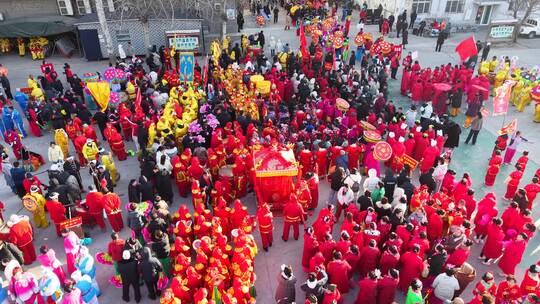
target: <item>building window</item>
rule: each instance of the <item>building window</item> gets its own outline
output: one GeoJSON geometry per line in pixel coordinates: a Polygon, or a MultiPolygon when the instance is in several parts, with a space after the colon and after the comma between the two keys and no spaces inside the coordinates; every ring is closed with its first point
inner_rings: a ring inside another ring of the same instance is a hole
{"type": "Polygon", "coordinates": [[[84,0],[76,0],[76,4],[77,10],[78,15],[85,15],[91,13],[89,2],[84,0]]]}
{"type": "Polygon", "coordinates": [[[107,12],[111,12],[111,13],[115,11],[115,5],[114,0],[104,0],[102,1],[103,3],[104,11],[107,12]]]}
{"type": "Polygon", "coordinates": [[[57,3],[59,10],[60,15],[72,15],[74,14],[72,5],[70,0],[57,0],[57,3]]]}
{"type": "Polygon", "coordinates": [[[446,3],[445,13],[463,13],[464,5],[464,0],[448,0],[446,3]]]}
{"type": "Polygon", "coordinates": [[[118,44],[128,45],[127,44],[128,42],[131,43],[131,37],[129,31],[130,30],[117,30],[116,33],[116,39],[118,44]]]}
{"type": "Polygon", "coordinates": [[[431,4],[431,0],[413,0],[412,5],[412,11],[416,11],[417,14],[424,14],[429,13],[431,4]]]}

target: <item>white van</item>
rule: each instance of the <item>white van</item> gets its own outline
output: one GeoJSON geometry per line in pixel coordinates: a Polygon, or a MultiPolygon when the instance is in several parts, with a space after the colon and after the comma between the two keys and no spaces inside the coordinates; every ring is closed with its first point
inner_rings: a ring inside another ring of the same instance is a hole
{"type": "Polygon", "coordinates": [[[539,22],[540,18],[538,19],[527,19],[523,24],[520,29],[520,35],[525,36],[529,38],[533,38],[540,34],[540,29],[539,22]]]}

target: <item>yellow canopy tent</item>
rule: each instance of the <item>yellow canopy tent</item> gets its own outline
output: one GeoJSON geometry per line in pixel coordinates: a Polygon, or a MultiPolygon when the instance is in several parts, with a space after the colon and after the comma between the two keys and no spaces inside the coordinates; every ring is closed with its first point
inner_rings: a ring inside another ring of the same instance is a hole
{"type": "Polygon", "coordinates": [[[99,81],[101,82],[88,82],[86,85],[91,94],[102,112],[106,110],[108,106],[110,95],[110,88],[109,83],[104,81],[99,81]]]}

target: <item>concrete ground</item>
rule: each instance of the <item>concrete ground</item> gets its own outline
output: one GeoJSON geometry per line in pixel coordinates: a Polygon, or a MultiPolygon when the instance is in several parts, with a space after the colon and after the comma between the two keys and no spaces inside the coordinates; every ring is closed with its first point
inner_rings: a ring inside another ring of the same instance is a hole
{"type": "MultiPolygon", "coordinates": [[[[501,127],[503,120],[508,121],[518,117],[518,127],[530,141],[521,145],[519,150],[530,150],[530,160],[521,186],[527,185],[540,162],[540,147],[536,144],[540,138],[537,125],[532,122],[533,107],[528,105],[523,113],[518,113],[511,107],[506,117],[490,117],[485,119],[484,127],[475,146],[461,144],[454,154],[451,166],[460,175],[464,172],[469,172],[472,176],[478,200],[487,192],[492,191],[501,199],[506,187],[502,182],[513,169],[509,166],[504,166],[499,175],[495,186],[490,188],[483,187],[483,181],[486,165],[496,137],[495,132],[501,127]]],[[[282,218],[275,218],[274,244],[269,252],[260,251],[255,263],[257,278],[256,285],[259,303],[274,303],[273,297],[276,286],[276,279],[281,264],[291,264],[298,278],[297,291],[297,301],[302,304],[304,298],[299,286],[306,278],[300,264],[303,242],[291,240],[285,244],[280,238],[283,225],[282,218]]],[[[422,66],[433,66],[449,62],[456,63],[457,57],[453,48],[468,34],[455,34],[446,42],[441,53],[434,53],[435,38],[422,38],[410,35],[407,51],[418,51],[422,66]]],[[[39,74],[39,63],[26,58],[9,55],[0,57],[0,63],[9,69],[9,78],[13,89],[26,86],[27,74],[39,74]]],[[[540,39],[521,39],[516,46],[493,46],[490,55],[500,55],[519,56],[519,65],[530,66],[536,64],[537,53],[540,49],[540,39]]],[[[295,35],[295,31],[283,31],[284,16],[282,11],[278,25],[270,24],[263,28],[256,27],[247,11],[245,33],[252,33],[264,30],[266,37],[274,36],[291,45],[292,49],[298,49],[298,39],[295,35]]],[[[116,161],[117,168],[122,177],[115,190],[121,197],[124,203],[127,203],[127,187],[129,180],[139,176],[138,163],[136,159],[131,157],[124,161],[116,161]]],[[[54,57],[49,59],[60,72],[64,62],[68,62],[75,73],[81,75],[86,72],[104,71],[108,65],[107,61],[89,62],[79,58],[68,58],[54,57]]],[[[114,288],[108,281],[113,272],[112,268],[98,265],[98,278],[103,294],[99,299],[101,303],[117,303],[121,296],[121,291],[114,288]]],[[[59,258],[65,260],[61,238],[56,237],[53,228],[35,230],[35,247],[46,244],[55,249],[59,258]]],[[[18,198],[10,192],[7,186],[0,182],[0,200],[6,205],[5,218],[14,213],[27,214],[18,198]]],[[[521,279],[525,269],[540,258],[540,238],[537,234],[530,242],[522,262],[518,267],[517,278],[521,279]]],[[[46,157],[48,143],[52,138],[50,133],[40,138],[30,137],[23,139],[24,144],[31,150],[39,153],[46,157]]],[[[104,251],[109,240],[109,233],[102,233],[99,228],[86,230],[94,241],[90,248],[92,253],[104,251]]],[[[481,265],[476,258],[481,250],[481,245],[474,245],[470,260],[480,277],[487,270],[498,272],[498,267],[481,265]]],[[[409,100],[399,95],[400,80],[390,83],[390,98],[407,110],[409,100]]],[[[320,206],[324,205],[329,190],[327,182],[322,181],[320,187],[320,206]]],[[[256,212],[256,203],[252,193],[243,200],[252,215],[256,212]]],[[[192,206],[189,199],[178,199],[177,192],[175,202],[171,207],[174,211],[180,203],[192,206]]],[[[355,288],[346,297],[344,303],[352,303],[359,289],[355,288]]],[[[87,170],[82,169],[85,186],[91,183],[87,170]]],[[[356,33],[357,12],[352,21],[352,38],[356,33]]],[[[34,273],[39,274],[39,265],[35,263],[28,268],[34,273]]],[[[508,202],[498,199],[498,207],[503,211],[508,202]]],[[[463,295],[466,300],[470,299],[472,290],[470,287],[463,295]]],[[[540,212],[537,207],[533,214],[535,220],[539,218],[540,212]]],[[[367,30],[375,34],[376,30],[375,26],[367,26],[367,30]]],[[[46,174],[37,174],[43,181],[47,182],[46,174]]],[[[129,233],[128,229],[124,229],[121,236],[128,237],[129,233]]],[[[128,141],[127,148],[132,149],[134,144],[128,141]]],[[[400,294],[396,301],[403,303],[403,298],[400,294]]],[[[40,173],[48,167],[48,163],[37,172],[40,173]]],[[[260,245],[259,234],[255,233],[255,238],[260,245]]],[[[462,122],[464,117],[460,116],[457,121],[462,122]]],[[[394,38],[389,38],[393,43],[398,41],[394,38]]],[[[466,136],[468,131],[464,130],[462,135],[466,136]]],[[[151,301],[144,297],[144,303],[151,301]]],[[[143,287],[143,296],[147,294],[143,287]]],[[[474,286],[476,281],[469,285],[474,286]]]]}

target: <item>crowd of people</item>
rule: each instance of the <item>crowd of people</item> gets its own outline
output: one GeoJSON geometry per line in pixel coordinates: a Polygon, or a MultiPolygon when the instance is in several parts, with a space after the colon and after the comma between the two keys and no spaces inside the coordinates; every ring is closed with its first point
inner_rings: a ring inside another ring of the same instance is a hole
{"type": "MultiPolygon", "coordinates": [[[[128,77],[111,85],[111,90],[122,95],[124,100],[96,112],[97,102],[84,88],[104,76],[98,74],[81,80],[67,64],[63,67],[68,89],[53,64],[43,61],[39,78],[28,77],[28,90],[18,90],[14,96],[22,115],[9,98],[3,100],[1,132],[10,148],[2,148],[2,170],[7,184],[33,218],[12,214],[6,222],[10,233],[0,245],[0,257],[9,288],[3,295],[18,303],[96,303],[101,292],[96,277],[96,263],[114,266],[115,274],[108,282],[122,288],[122,299],[129,303],[131,288],[136,302],[142,300],[140,285],[146,284],[150,300],[160,298],[160,303],[254,303],[258,246],[253,235],[258,227],[263,251],[273,251],[274,212],[283,214],[282,240],[288,242],[291,228],[296,241],[303,235],[302,269],[308,276],[301,286],[307,303],[344,303],[345,294],[358,287],[357,303],[392,303],[398,291],[405,293],[406,303],[464,303],[462,292],[478,277],[470,303],[540,303],[540,262],[529,267],[523,279],[515,277],[515,269],[536,229],[530,212],[539,189],[540,170],[528,185],[519,187],[529,159],[526,151],[514,162],[518,144],[528,141],[518,132],[505,131],[496,141],[483,184],[493,186],[502,165],[516,166],[505,182],[508,207],[499,211],[494,192],[476,198],[474,188],[482,185],[466,172],[452,170],[452,154],[459,145],[462,129],[453,119],[467,103],[465,128],[472,128],[465,142],[475,144],[483,121],[482,107],[496,81],[462,64],[422,68],[418,59],[397,49],[386,52],[360,45],[356,54],[327,41],[343,35],[347,40],[351,11],[345,6],[341,25],[336,16],[314,28],[310,45],[306,41],[305,18],[317,16],[322,20],[338,12],[315,4],[281,3],[288,13],[296,5],[293,23],[300,38],[300,48],[296,53],[286,44],[279,47],[273,37],[266,43],[264,32],[244,37],[233,46],[229,38],[212,43],[208,66],[195,65],[193,83],[182,82],[174,50],[152,48],[145,64],[139,57],[123,58],[110,68],[122,70],[128,77]],[[241,200],[256,188],[256,168],[253,154],[263,147],[276,152],[293,149],[299,171],[289,196],[279,202],[257,193],[257,212],[251,215],[241,200]],[[73,214],[80,215],[84,223],[106,229],[103,213],[113,231],[106,252],[90,254],[88,247],[92,240],[64,227],[73,214]],[[48,227],[50,221],[64,241],[66,269],[56,257],[55,251],[42,244],[37,257],[32,231],[48,227]],[[48,186],[32,173],[46,161],[24,145],[25,136],[40,136],[48,130],[54,134],[47,153],[48,186]],[[128,156],[138,156],[140,176],[129,181],[127,202],[115,192],[120,175],[114,162],[127,160],[128,156]],[[492,271],[478,275],[469,261],[471,246],[482,246],[481,262],[495,265],[492,271]],[[402,67],[400,93],[411,101],[409,110],[394,104],[389,86],[402,67]],[[43,266],[40,279],[24,269],[36,260],[43,266]],[[331,190],[328,198],[319,198],[319,183],[326,179],[331,190]],[[385,141],[392,153],[382,160],[376,143],[385,141]],[[176,204],[174,186],[182,199],[191,197],[191,206],[176,204]],[[124,225],[132,231],[131,238],[121,238],[124,225]],[[84,181],[81,169],[87,169],[92,180],[84,181]],[[505,281],[495,284],[495,275],[502,275],[505,281]]],[[[276,303],[299,303],[293,267],[283,264],[279,270],[276,303]]],[[[400,32],[407,32],[407,14],[398,16],[400,32]]],[[[387,18],[381,22],[381,32],[392,26],[387,18]]],[[[255,6],[254,11],[266,13],[265,8],[255,6]]]]}

